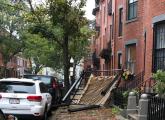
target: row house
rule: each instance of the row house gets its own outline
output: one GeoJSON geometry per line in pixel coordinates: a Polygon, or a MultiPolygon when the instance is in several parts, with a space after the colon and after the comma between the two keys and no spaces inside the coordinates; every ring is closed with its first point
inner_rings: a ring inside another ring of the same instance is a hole
{"type": "MultiPolygon", "coordinates": [[[[0,78],[3,77],[17,77],[18,76],[17,67],[17,59],[15,56],[11,59],[10,59],[9,63],[8,61],[6,68],[7,66],[5,75],[3,74],[1,74],[0,78]]],[[[0,70],[4,68],[3,59],[2,55],[0,53],[0,70]]]]}
{"type": "MultiPolygon", "coordinates": [[[[19,77],[23,75],[24,74],[30,73],[29,70],[31,66],[30,64],[30,60],[28,60],[22,57],[16,56],[15,56],[7,63],[7,67],[5,75],[0,76],[3,77],[19,77]]],[[[0,55],[0,70],[4,67],[3,60],[3,58],[1,54],[0,55]]]]}
{"type": "Polygon", "coordinates": [[[30,70],[31,72],[30,68],[31,70],[32,64],[30,59],[27,59],[23,57],[17,56],[17,74],[20,78],[21,77],[25,74],[31,74],[30,70]]]}
{"type": "Polygon", "coordinates": [[[155,72],[159,69],[165,70],[165,10],[165,0],[95,0],[95,7],[92,14],[96,16],[95,28],[97,32],[95,36],[92,40],[92,51],[93,53],[92,57],[93,63],[93,68],[100,70],[110,70],[123,69],[127,69],[133,73],[136,74],[143,72],[145,73],[145,79],[150,78],[153,72],[155,72]]]}

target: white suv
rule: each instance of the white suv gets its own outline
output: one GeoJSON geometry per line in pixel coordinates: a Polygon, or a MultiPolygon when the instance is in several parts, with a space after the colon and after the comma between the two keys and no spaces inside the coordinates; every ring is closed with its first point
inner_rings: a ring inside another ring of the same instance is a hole
{"type": "Polygon", "coordinates": [[[9,78],[5,79],[0,79],[0,109],[7,115],[11,114],[16,116],[19,118],[23,118],[23,119],[27,118],[35,119],[46,120],[47,118],[47,113],[50,111],[51,107],[51,102],[52,98],[50,94],[48,93],[46,85],[42,82],[37,80],[27,79],[9,78]]]}

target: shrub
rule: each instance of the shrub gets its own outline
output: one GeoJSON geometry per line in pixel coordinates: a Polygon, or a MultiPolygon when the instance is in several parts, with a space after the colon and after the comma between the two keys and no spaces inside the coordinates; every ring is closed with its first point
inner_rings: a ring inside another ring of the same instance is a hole
{"type": "Polygon", "coordinates": [[[165,94],[165,71],[159,70],[155,73],[153,73],[153,77],[156,81],[156,84],[154,88],[155,88],[156,92],[160,94],[161,95],[165,94]]]}

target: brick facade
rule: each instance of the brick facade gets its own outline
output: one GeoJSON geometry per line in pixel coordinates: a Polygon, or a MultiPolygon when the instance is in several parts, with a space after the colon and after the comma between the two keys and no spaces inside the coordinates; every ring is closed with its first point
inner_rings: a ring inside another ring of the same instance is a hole
{"type": "MultiPolygon", "coordinates": [[[[128,0],[112,0],[111,7],[112,9],[112,14],[108,16],[108,10],[109,4],[108,4],[111,0],[98,0],[99,2],[100,3],[96,6],[99,6],[99,10],[96,11],[96,26],[99,22],[100,29],[100,33],[95,40],[96,41],[95,48],[100,59],[100,70],[110,69],[111,70],[120,68],[120,64],[119,60],[123,64],[121,65],[123,69],[124,68],[129,69],[136,74],[143,71],[145,72],[145,79],[147,79],[151,77],[153,70],[153,64],[156,64],[153,62],[154,50],[154,29],[156,24],[160,22],[164,22],[165,24],[165,0],[131,0],[138,4],[137,5],[136,11],[137,10],[135,18],[131,19],[127,18],[130,14],[128,11],[133,8],[129,8],[128,4],[130,5],[128,0]],[[102,50],[107,47],[109,40],[111,44],[111,59],[109,60],[109,64],[106,65],[109,67],[104,67],[106,66],[105,59],[101,58],[99,55],[102,50]],[[120,21],[122,21],[122,35],[119,35],[119,33],[120,21]],[[122,59],[119,59],[119,54],[121,58],[122,59]],[[122,9],[122,12],[119,11],[122,9]]],[[[134,12],[135,13],[131,13],[131,15],[136,13],[134,12]]],[[[165,39],[165,36],[164,38],[161,39],[165,39]]]]}

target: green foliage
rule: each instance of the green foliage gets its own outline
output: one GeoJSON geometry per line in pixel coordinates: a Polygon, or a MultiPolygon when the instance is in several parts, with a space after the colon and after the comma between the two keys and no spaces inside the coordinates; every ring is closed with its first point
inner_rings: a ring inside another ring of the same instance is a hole
{"type": "Polygon", "coordinates": [[[139,91],[135,89],[131,89],[133,90],[128,90],[124,92],[123,91],[123,96],[124,98],[128,98],[130,92],[134,92],[136,96],[137,94],[138,96],[139,91]]]}
{"type": "Polygon", "coordinates": [[[88,47],[90,43],[89,38],[93,32],[88,26],[85,26],[81,28],[80,31],[81,34],[77,38],[72,41],[74,42],[70,42],[69,47],[70,56],[72,56],[75,61],[75,64],[79,64],[78,63],[82,58],[87,56],[89,53],[89,49],[88,47]]]}
{"type": "Polygon", "coordinates": [[[51,60],[49,59],[52,54],[55,53],[55,49],[51,43],[44,38],[39,35],[35,34],[26,33],[22,38],[23,40],[24,38],[24,42],[25,46],[24,52],[23,52],[25,57],[33,59],[33,63],[34,62],[36,67],[34,67],[34,69],[35,73],[39,72],[39,70],[43,67],[48,65],[51,60]]]}
{"type": "Polygon", "coordinates": [[[155,88],[156,92],[160,94],[165,94],[165,71],[159,70],[155,73],[153,73],[153,77],[156,81],[157,82],[154,88],[155,88]]]}
{"type": "Polygon", "coordinates": [[[123,92],[123,96],[124,98],[128,98],[129,94],[130,91],[126,90],[128,91],[123,92]]]}
{"type": "Polygon", "coordinates": [[[113,107],[112,109],[112,113],[113,115],[117,115],[120,114],[120,108],[118,107],[113,107]]]}
{"type": "Polygon", "coordinates": [[[25,24],[22,17],[23,11],[20,9],[25,8],[26,5],[22,2],[18,3],[20,4],[14,3],[13,3],[9,0],[0,0],[0,50],[3,60],[4,68],[1,72],[0,74],[4,74],[6,69],[7,64],[12,58],[13,57],[18,54],[18,53],[22,51],[23,45],[23,41],[19,38],[25,26],[25,24]]]}
{"type": "Polygon", "coordinates": [[[15,33],[13,32],[17,33],[17,35],[21,33],[24,28],[25,24],[24,20],[23,19],[22,14],[25,12],[21,9],[25,8],[24,9],[26,8],[26,4],[25,4],[22,2],[17,3],[13,3],[9,0],[0,0],[0,27],[9,31],[11,35],[12,34],[15,33]]]}
{"type": "MultiPolygon", "coordinates": [[[[21,48],[18,46],[23,45],[24,49],[23,53],[27,58],[31,58],[36,65],[35,72],[37,72],[41,67],[45,66],[49,66],[58,69],[64,68],[66,74],[69,70],[69,62],[70,57],[73,57],[77,64],[80,60],[80,59],[87,55],[89,51],[87,47],[89,43],[88,37],[89,38],[93,31],[90,30],[87,25],[87,20],[84,16],[84,11],[82,10],[86,3],[86,0],[79,0],[81,1],[73,0],[46,0],[46,4],[42,4],[34,7],[30,0],[26,1],[22,1],[14,3],[11,3],[10,0],[0,0],[0,28],[6,29],[10,33],[10,37],[14,35],[19,41],[19,45],[14,44],[16,48],[21,48]]],[[[66,79],[70,76],[65,75],[66,79]]]]}
{"type": "Polygon", "coordinates": [[[153,73],[153,78],[157,81],[159,81],[165,83],[165,71],[159,70],[155,73],[153,73]]]}

